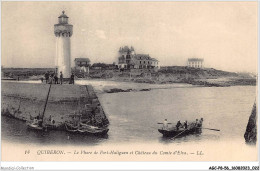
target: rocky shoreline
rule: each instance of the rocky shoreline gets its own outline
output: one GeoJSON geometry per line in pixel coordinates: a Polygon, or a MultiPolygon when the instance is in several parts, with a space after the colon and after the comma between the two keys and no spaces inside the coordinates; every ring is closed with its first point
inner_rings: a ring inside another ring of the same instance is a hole
{"type": "MultiPolygon", "coordinates": [[[[146,83],[151,84],[163,84],[182,83],[194,85],[198,86],[211,87],[217,87],[240,86],[256,86],[257,82],[257,78],[256,75],[248,73],[240,73],[230,72],[218,70],[211,68],[192,68],[181,66],[170,66],[166,67],[162,67],[156,72],[147,70],[137,69],[120,71],[117,69],[112,69],[90,70],[90,73],[84,78],[80,77],[81,74],[75,71],[76,79],[91,80],[104,80],[120,82],[146,83]]],[[[44,72],[51,71],[51,68],[42,69],[32,68],[4,68],[3,71],[4,73],[2,79],[8,78],[10,80],[18,80],[18,76],[20,80],[39,80],[44,77],[44,72]]]]}

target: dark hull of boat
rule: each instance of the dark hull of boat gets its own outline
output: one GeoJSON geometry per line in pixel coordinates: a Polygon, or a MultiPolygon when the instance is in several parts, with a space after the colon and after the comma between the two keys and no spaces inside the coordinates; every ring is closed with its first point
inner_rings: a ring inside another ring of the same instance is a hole
{"type": "Polygon", "coordinates": [[[107,128],[98,128],[84,127],[80,128],[72,126],[69,124],[65,123],[66,132],[67,131],[73,133],[83,134],[92,135],[103,135],[108,134],[106,133],[110,130],[107,128]]]}
{"type": "Polygon", "coordinates": [[[105,129],[97,131],[87,130],[80,130],[79,128],[78,133],[82,134],[95,135],[106,135],[109,130],[110,129],[105,129]]]}
{"type": "Polygon", "coordinates": [[[162,134],[163,134],[164,137],[173,137],[178,135],[178,137],[180,137],[192,134],[200,134],[201,132],[201,128],[194,128],[190,129],[187,129],[185,132],[184,129],[180,130],[168,130],[158,129],[158,131],[162,134]]]}

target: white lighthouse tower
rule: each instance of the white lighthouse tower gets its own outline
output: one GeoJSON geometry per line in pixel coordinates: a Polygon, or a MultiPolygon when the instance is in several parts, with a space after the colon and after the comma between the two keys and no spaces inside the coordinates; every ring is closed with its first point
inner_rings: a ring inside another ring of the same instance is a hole
{"type": "Polygon", "coordinates": [[[64,73],[63,74],[63,78],[70,78],[71,72],[71,60],[70,41],[70,37],[72,36],[73,30],[73,25],[68,24],[68,18],[70,18],[65,15],[65,11],[62,11],[62,14],[58,17],[58,21],[59,23],[54,25],[54,33],[56,37],[56,54],[55,63],[56,71],[59,76],[60,72],[64,73]]]}

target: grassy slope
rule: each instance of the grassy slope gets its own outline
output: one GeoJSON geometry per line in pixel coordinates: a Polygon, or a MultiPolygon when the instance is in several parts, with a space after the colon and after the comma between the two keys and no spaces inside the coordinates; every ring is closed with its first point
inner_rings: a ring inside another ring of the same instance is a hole
{"type": "Polygon", "coordinates": [[[256,78],[251,76],[248,74],[241,74],[232,72],[228,72],[214,69],[210,68],[198,69],[200,68],[193,68],[178,66],[172,66],[168,67],[163,67],[157,72],[149,74],[143,73],[139,73],[131,74],[127,71],[122,72],[109,70],[105,71],[92,71],[90,74],[90,78],[97,78],[114,80],[127,81],[137,82],[144,83],[156,83],[160,84],[167,83],[186,83],[195,85],[208,86],[220,86],[243,85],[256,85],[256,78]]]}

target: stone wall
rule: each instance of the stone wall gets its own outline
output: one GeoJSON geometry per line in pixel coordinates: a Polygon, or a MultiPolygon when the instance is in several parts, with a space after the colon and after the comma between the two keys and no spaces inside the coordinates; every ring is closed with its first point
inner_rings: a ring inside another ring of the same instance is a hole
{"type": "MultiPolygon", "coordinates": [[[[62,126],[64,122],[72,119],[73,115],[82,115],[82,119],[86,121],[90,121],[94,125],[98,125],[103,124],[104,120],[107,124],[108,122],[107,118],[99,101],[91,85],[83,86],[85,85],[69,85],[71,84],[58,85],[52,84],[46,109],[44,116],[46,123],[50,117],[50,115],[55,122],[54,125],[57,127],[62,126]]],[[[2,114],[7,116],[12,117],[23,120],[30,120],[30,118],[39,115],[39,113],[43,113],[44,106],[50,84],[31,84],[27,83],[7,82],[2,82],[2,95],[1,106],[2,114]]]]}

